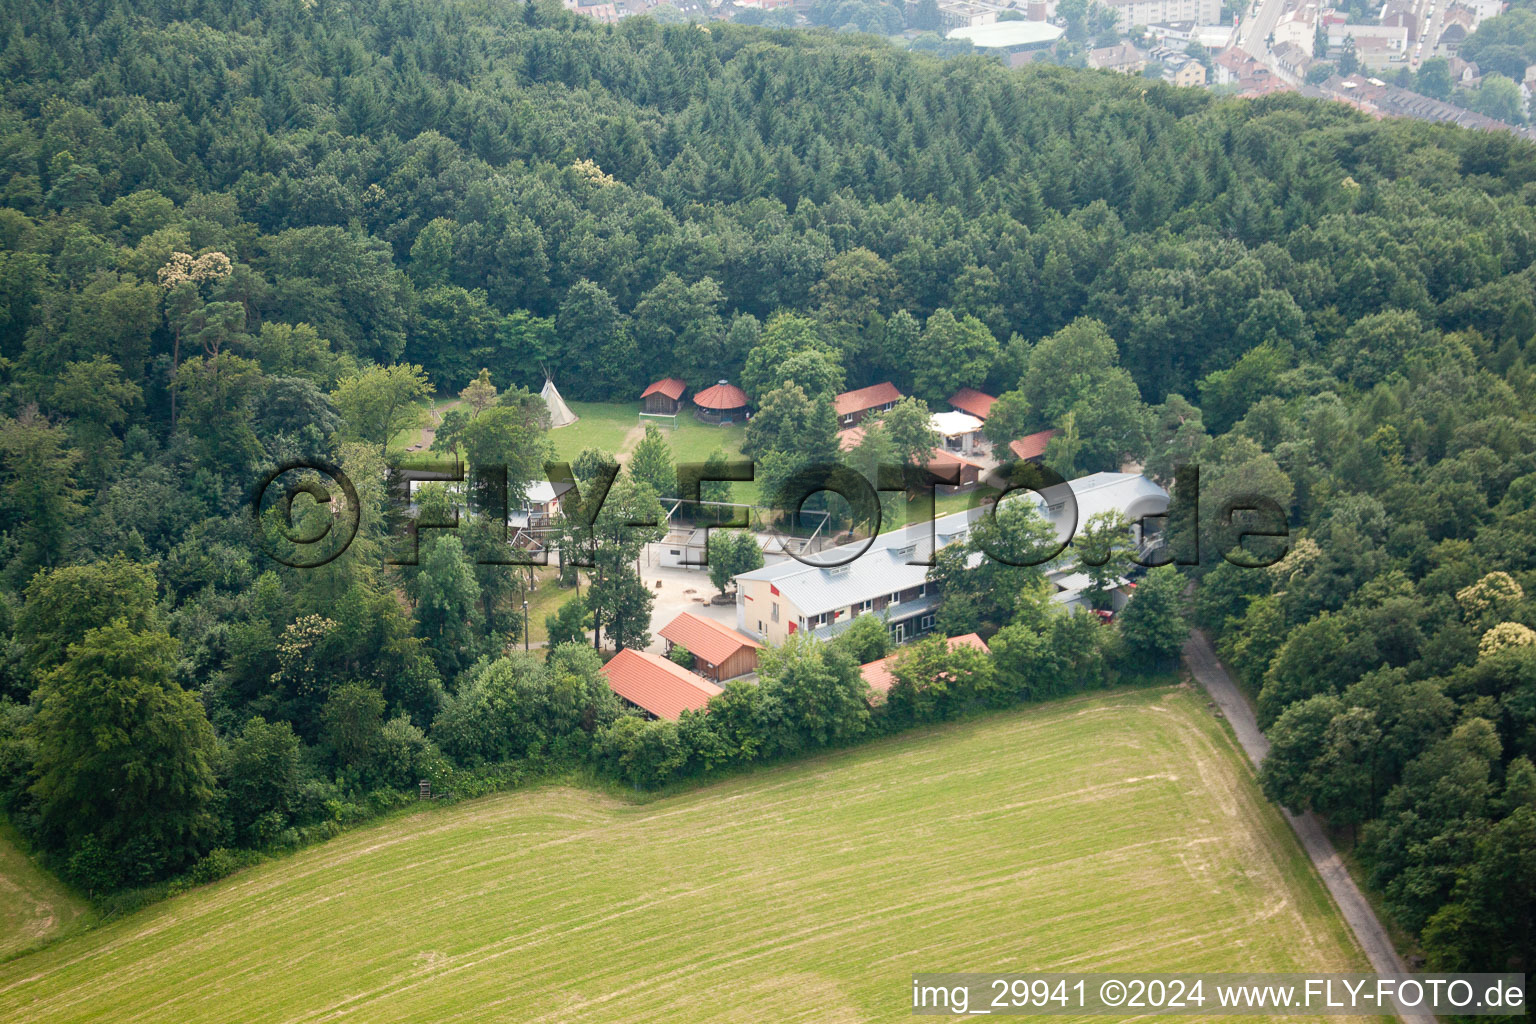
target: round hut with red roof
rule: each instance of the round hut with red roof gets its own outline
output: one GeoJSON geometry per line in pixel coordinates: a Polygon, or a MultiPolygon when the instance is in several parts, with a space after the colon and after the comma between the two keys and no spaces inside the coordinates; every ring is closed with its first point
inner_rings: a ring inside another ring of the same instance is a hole
{"type": "Polygon", "coordinates": [[[745,421],[747,414],[747,396],[741,389],[721,379],[717,384],[696,393],[693,400],[698,418],[704,422],[719,425],[745,421]]]}

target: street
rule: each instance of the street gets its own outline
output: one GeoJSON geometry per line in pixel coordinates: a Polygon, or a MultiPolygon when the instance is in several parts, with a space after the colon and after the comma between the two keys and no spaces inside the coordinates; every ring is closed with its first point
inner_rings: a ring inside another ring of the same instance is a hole
{"type": "MultiPolygon", "coordinates": [[[[1282,814],[1288,820],[1373,968],[1378,974],[1405,974],[1408,970],[1386,931],[1354,881],[1328,837],[1320,820],[1311,812],[1297,816],[1281,808],[1282,814]]],[[[1208,638],[1199,630],[1193,632],[1183,652],[1187,666],[1230,724],[1239,743],[1257,768],[1269,751],[1269,742],[1258,729],[1251,706],[1218,658],[1208,638]]],[[[1424,1011],[1399,1008],[1397,1017],[1405,1024],[1435,1024],[1437,1018],[1424,1011]]]]}

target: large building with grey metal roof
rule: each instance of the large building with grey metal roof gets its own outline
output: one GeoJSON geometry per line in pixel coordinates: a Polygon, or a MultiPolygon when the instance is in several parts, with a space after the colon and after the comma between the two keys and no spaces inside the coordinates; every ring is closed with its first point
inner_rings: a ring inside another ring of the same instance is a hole
{"type": "MultiPolygon", "coordinates": [[[[802,629],[823,640],[841,632],[860,614],[881,614],[898,643],[931,630],[940,596],[926,577],[933,550],[966,540],[978,517],[991,513],[989,507],[976,507],[815,554],[816,566],[792,559],[737,575],[737,626],[741,632],[777,646],[802,629]]],[[[1047,490],[1045,496],[1021,490],[1004,501],[1033,500],[1063,540],[1071,537],[1080,524],[1099,512],[1117,510],[1132,522],[1166,511],[1169,493],[1153,481],[1135,473],[1096,473],[1047,490]],[[1069,488],[1076,507],[1068,498],[1061,488],[1069,488]]],[[[1063,563],[1054,575],[1067,579],[1071,566],[1063,563]]]]}

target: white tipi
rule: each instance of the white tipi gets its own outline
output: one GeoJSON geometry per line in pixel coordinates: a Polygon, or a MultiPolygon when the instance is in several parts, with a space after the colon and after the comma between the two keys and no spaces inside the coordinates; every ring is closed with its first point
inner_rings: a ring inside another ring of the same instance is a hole
{"type": "Polygon", "coordinates": [[[540,393],[549,410],[551,427],[556,428],[567,426],[576,422],[578,418],[565,402],[551,379],[546,376],[546,381],[540,393]]]}

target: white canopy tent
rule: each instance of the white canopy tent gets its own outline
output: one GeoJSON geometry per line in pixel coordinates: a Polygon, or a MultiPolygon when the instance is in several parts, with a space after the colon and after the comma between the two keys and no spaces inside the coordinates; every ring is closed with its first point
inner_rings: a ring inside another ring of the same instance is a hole
{"type": "Polygon", "coordinates": [[[549,410],[552,428],[564,427],[576,422],[578,418],[565,402],[551,379],[546,377],[546,381],[540,393],[549,410]]]}

